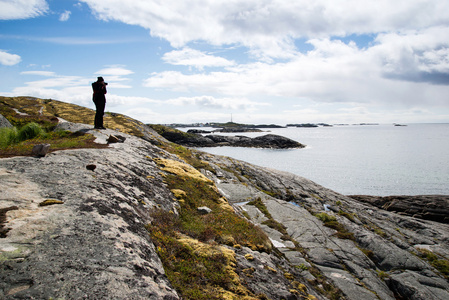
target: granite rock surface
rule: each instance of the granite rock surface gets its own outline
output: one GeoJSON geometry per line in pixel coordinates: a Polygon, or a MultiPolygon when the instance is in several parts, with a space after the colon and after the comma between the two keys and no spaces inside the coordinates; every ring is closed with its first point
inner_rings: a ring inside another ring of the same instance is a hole
{"type": "MultiPolygon", "coordinates": [[[[110,135],[124,136],[123,143],[112,143],[105,149],[82,149],[51,152],[44,157],[16,157],[0,159],[0,218],[2,236],[0,240],[0,299],[181,299],[167,278],[161,261],[145,226],[152,221],[150,213],[155,207],[176,213],[179,207],[175,196],[164,181],[163,173],[156,162],[161,159],[182,160],[159,147],[165,140],[148,130],[147,136],[139,137],[112,130],[95,130],[89,125],[64,122],[60,127],[75,131],[79,130],[96,135],[98,143],[106,143],[110,135]]],[[[433,253],[443,266],[449,257],[449,225],[388,211],[337,193],[304,178],[288,173],[256,166],[226,157],[194,151],[195,156],[208,164],[209,168],[200,170],[202,174],[211,180],[236,213],[261,227],[270,239],[274,249],[270,254],[245,247],[222,246],[235,254],[235,271],[242,283],[255,295],[262,295],[268,299],[310,299],[449,299],[448,273],[424,257],[423,253],[433,253]]]]}

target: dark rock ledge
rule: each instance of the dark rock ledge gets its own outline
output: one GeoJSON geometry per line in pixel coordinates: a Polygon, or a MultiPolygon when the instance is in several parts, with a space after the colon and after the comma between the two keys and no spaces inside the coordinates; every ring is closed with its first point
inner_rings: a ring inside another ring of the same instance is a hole
{"type": "Polygon", "coordinates": [[[270,134],[265,135],[253,138],[238,135],[234,136],[210,135],[204,136],[200,134],[190,133],[159,125],[151,125],[152,128],[169,141],[188,147],[210,147],[225,146],[238,147],[261,148],[286,149],[293,148],[304,148],[305,145],[291,139],[282,136],[270,134]]]}
{"type": "Polygon", "coordinates": [[[427,195],[409,196],[405,195],[397,196],[390,196],[382,197],[378,196],[356,195],[349,196],[358,201],[370,204],[385,210],[426,220],[436,221],[442,223],[449,224],[449,195],[427,195]]]}

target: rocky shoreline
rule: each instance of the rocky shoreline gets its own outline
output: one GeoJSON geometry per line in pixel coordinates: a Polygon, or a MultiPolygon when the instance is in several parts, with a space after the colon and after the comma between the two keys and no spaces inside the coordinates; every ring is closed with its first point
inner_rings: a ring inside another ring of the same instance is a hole
{"type": "Polygon", "coordinates": [[[151,125],[152,128],[169,141],[185,146],[198,148],[203,147],[219,147],[223,146],[236,147],[263,148],[283,149],[300,148],[304,148],[305,145],[291,139],[278,135],[268,134],[252,138],[245,136],[235,135],[237,136],[225,136],[213,134],[203,136],[201,131],[200,133],[185,132],[159,125],[151,125]]]}
{"type": "MultiPolygon", "coordinates": [[[[378,207],[366,201],[342,195],[296,175],[254,165],[234,159],[185,148],[168,141],[147,126],[119,115],[106,118],[107,125],[118,129],[94,130],[93,126],[74,121],[61,123],[58,128],[95,135],[97,143],[107,144],[111,135],[122,135],[124,142],[112,143],[101,149],[81,149],[54,151],[43,157],[22,156],[0,159],[0,218],[3,235],[0,239],[0,299],[195,299],[199,296],[213,294],[213,299],[302,299],[397,300],[449,299],[449,224],[429,220],[378,207]],[[219,229],[204,228],[197,234],[192,230],[178,229],[189,217],[202,222],[211,219],[210,226],[223,222],[219,229]],[[260,242],[238,242],[254,235],[238,233],[238,228],[225,232],[226,228],[247,222],[254,225],[251,230],[260,230],[260,242]],[[183,287],[198,278],[199,286],[193,295],[183,287]],[[219,267],[210,268],[206,262],[219,262],[219,267]],[[172,236],[163,235],[165,229],[174,231],[172,236]],[[195,272],[185,274],[193,265],[195,272]],[[223,216],[234,217],[227,223],[223,216]],[[165,221],[172,225],[164,228],[165,221]]],[[[35,101],[32,109],[46,111],[47,105],[66,120],[81,115],[62,112],[73,108],[53,100],[35,101]]],[[[94,113],[82,110],[90,120],[94,113]]]]}
{"type": "Polygon", "coordinates": [[[397,196],[388,196],[382,197],[378,196],[358,195],[351,195],[350,197],[358,201],[372,205],[385,210],[426,220],[429,220],[449,224],[449,195],[425,195],[409,196],[405,195],[397,196]]]}

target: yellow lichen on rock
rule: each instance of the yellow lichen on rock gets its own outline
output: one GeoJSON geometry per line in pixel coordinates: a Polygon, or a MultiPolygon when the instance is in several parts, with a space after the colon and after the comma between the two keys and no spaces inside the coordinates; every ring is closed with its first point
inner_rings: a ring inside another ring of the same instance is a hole
{"type": "Polygon", "coordinates": [[[154,158],[154,160],[163,171],[176,175],[184,177],[189,177],[201,181],[211,183],[213,182],[205,176],[200,172],[191,166],[181,162],[175,160],[159,158],[154,158]]]}
{"type": "Polygon", "coordinates": [[[235,253],[233,250],[220,246],[207,244],[200,241],[181,234],[179,234],[178,242],[179,242],[191,248],[196,254],[204,257],[213,259],[217,255],[222,255],[226,260],[226,264],[224,270],[227,274],[230,279],[233,285],[228,291],[222,288],[218,288],[218,291],[224,299],[248,299],[246,300],[258,299],[251,296],[252,294],[240,281],[239,275],[235,272],[236,262],[235,253]]]}
{"type": "Polygon", "coordinates": [[[47,206],[57,204],[64,204],[64,202],[60,200],[52,199],[48,199],[44,201],[39,203],[39,206],[47,206]]]}
{"type": "Polygon", "coordinates": [[[175,197],[179,200],[180,199],[185,199],[185,198],[187,195],[188,194],[184,191],[179,189],[172,189],[171,191],[175,197]]]}
{"type": "Polygon", "coordinates": [[[181,234],[179,234],[179,242],[192,248],[196,254],[207,257],[212,256],[216,254],[222,254],[232,266],[235,266],[235,253],[233,250],[220,246],[214,246],[204,243],[200,241],[181,234]]]}
{"type": "Polygon", "coordinates": [[[234,209],[228,202],[225,198],[221,197],[220,199],[219,197],[218,203],[219,201],[219,205],[222,210],[225,210],[231,212],[235,212],[234,209]]]}
{"type": "Polygon", "coordinates": [[[295,280],[296,281],[291,282],[291,283],[294,287],[295,289],[300,291],[304,293],[307,293],[307,287],[303,284],[295,280]]]}
{"type": "Polygon", "coordinates": [[[266,269],[274,273],[277,273],[277,270],[269,266],[264,266],[264,269],[266,269]]]}
{"type": "Polygon", "coordinates": [[[244,256],[246,259],[251,261],[255,259],[254,258],[251,254],[245,254],[245,256],[244,256]]]}

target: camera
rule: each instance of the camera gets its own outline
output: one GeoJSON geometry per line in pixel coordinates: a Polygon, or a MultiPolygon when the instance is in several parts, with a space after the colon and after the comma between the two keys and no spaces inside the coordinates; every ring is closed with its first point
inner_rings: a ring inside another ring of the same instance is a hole
{"type": "Polygon", "coordinates": [[[108,83],[104,82],[104,85],[108,85],[108,83]]]}

